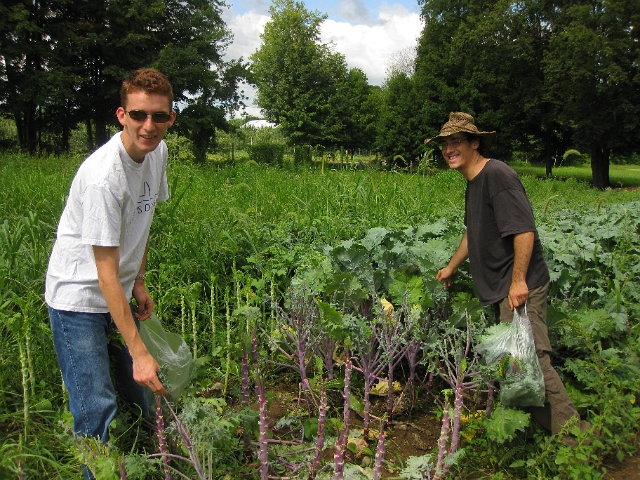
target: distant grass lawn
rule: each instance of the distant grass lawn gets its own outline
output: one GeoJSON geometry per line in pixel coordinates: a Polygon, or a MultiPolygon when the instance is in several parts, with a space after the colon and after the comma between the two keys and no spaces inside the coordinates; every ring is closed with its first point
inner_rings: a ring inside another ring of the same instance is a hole
{"type": "MultiPolygon", "coordinates": [[[[640,186],[640,165],[615,165],[611,164],[609,172],[611,186],[614,188],[640,186]]],[[[552,177],[558,179],[572,178],[590,183],[592,179],[591,167],[588,163],[581,166],[563,167],[554,168],[552,172],[552,177]]],[[[522,163],[518,163],[511,166],[520,174],[524,174],[540,177],[545,177],[545,167],[522,163]]]]}

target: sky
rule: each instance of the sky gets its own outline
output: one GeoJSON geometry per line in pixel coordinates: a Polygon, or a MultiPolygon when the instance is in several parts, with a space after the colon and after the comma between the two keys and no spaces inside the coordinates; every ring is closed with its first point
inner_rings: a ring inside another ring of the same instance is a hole
{"type": "MultiPolygon", "coordinates": [[[[326,14],[329,18],[321,25],[321,43],[332,43],[336,51],[344,55],[348,68],[359,68],[364,71],[371,85],[381,85],[385,78],[385,73],[394,54],[415,46],[422,27],[417,0],[302,0],[308,10],[326,14]]],[[[234,35],[233,43],[228,47],[225,58],[230,59],[244,58],[245,60],[260,47],[261,41],[260,36],[269,18],[269,9],[272,0],[227,0],[228,8],[223,9],[223,18],[234,35]]],[[[260,116],[259,108],[253,104],[254,93],[251,88],[244,88],[246,95],[250,97],[246,111],[251,115],[260,116]]]]}

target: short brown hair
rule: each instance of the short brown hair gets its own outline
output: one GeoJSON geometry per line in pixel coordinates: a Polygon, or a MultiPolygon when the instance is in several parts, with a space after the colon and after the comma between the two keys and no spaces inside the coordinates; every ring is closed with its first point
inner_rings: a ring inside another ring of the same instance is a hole
{"type": "Polygon", "coordinates": [[[146,68],[137,70],[131,73],[129,77],[123,81],[120,92],[121,102],[121,106],[125,108],[128,94],[138,91],[143,91],[149,94],[153,93],[165,96],[169,98],[171,108],[174,100],[172,87],[166,76],[157,70],[152,68],[146,68]]]}

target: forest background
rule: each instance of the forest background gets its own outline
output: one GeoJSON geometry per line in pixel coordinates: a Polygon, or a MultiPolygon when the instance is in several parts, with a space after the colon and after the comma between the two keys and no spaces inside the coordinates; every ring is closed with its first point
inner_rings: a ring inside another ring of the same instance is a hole
{"type": "MultiPolygon", "coordinates": [[[[291,0],[276,0],[270,8],[271,20],[265,27],[260,48],[248,59],[222,60],[232,35],[221,17],[221,1],[126,1],[92,2],[57,0],[30,2],[11,0],[0,5],[0,114],[15,121],[19,147],[29,152],[69,152],[71,131],[83,125],[89,151],[106,141],[115,121],[119,85],[126,73],[142,66],[154,66],[166,73],[174,84],[179,115],[174,129],[191,140],[197,161],[203,162],[216,144],[217,131],[229,131],[234,127],[226,120],[242,106],[243,94],[237,87],[243,80],[256,85],[258,103],[267,119],[278,123],[289,145],[378,152],[392,164],[398,154],[406,163],[424,156],[423,140],[435,134],[452,110],[472,112],[481,128],[500,132],[494,156],[509,161],[515,151],[527,152],[527,160],[544,163],[548,176],[566,150],[575,149],[590,156],[593,184],[599,188],[609,187],[609,163],[629,159],[640,143],[640,50],[637,3],[630,0],[545,2],[531,1],[419,1],[425,26],[414,51],[404,52],[390,68],[382,87],[371,86],[361,69],[348,69],[343,56],[319,41],[319,27],[327,16],[291,0]]],[[[3,147],[13,141],[3,137],[3,147]]]]}

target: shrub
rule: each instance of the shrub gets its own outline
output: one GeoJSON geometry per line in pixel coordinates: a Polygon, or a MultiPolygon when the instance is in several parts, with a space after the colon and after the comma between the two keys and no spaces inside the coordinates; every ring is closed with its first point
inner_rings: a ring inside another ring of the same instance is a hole
{"type": "Polygon", "coordinates": [[[313,160],[312,147],[308,145],[304,145],[302,146],[298,146],[294,148],[294,165],[311,165],[313,160]]]}
{"type": "Polygon", "coordinates": [[[253,145],[250,154],[250,159],[260,164],[267,164],[277,166],[283,164],[284,153],[285,149],[284,145],[273,143],[261,143],[253,145]]]}
{"type": "Polygon", "coordinates": [[[191,140],[176,133],[168,132],[165,136],[165,141],[168,147],[169,163],[176,163],[193,162],[195,158],[193,152],[192,144],[191,140]]]}

